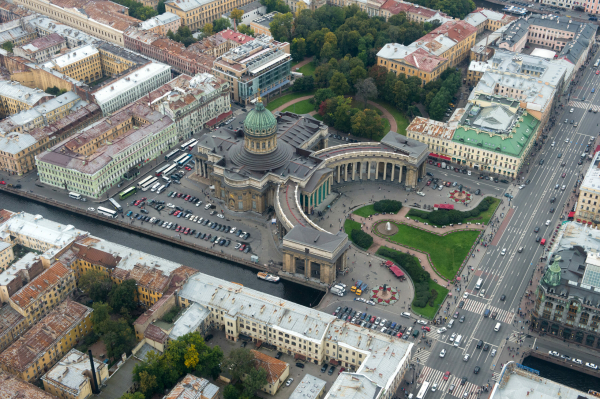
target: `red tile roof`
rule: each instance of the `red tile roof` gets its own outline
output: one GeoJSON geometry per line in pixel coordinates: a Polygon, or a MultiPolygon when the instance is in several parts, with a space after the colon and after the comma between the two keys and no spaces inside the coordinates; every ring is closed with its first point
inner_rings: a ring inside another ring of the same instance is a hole
{"type": "Polygon", "coordinates": [[[10,297],[13,302],[23,309],[27,307],[31,302],[35,300],[41,295],[45,293],[47,288],[55,284],[66,277],[74,272],[59,262],[56,263],[47,269],[10,297]]]}
{"type": "Polygon", "coordinates": [[[0,398],[7,399],[58,399],[57,397],[33,385],[5,372],[0,369],[0,398]]]}
{"type": "Polygon", "coordinates": [[[429,53],[425,50],[421,48],[419,48],[404,58],[404,61],[409,64],[412,65],[422,71],[431,72],[441,64],[447,61],[446,59],[441,57],[436,56],[429,53]]]}
{"type": "Polygon", "coordinates": [[[454,20],[452,21],[448,21],[432,31],[427,35],[422,38],[423,39],[429,36],[436,37],[441,34],[445,35],[457,42],[460,42],[466,39],[473,34],[476,34],[477,28],[465,21],[460,20],[458,21],[454,20]]]}
{"type": "Polygon", "coordinates": [[[163,344],[167,342],[168,336],[164,331],[157,326],[153,324],[150,324],[146,329],[144,332],[144,337],[156,342],[163,343],[163,344]]]}
{"type": "Polygon", "coordinates": [[[264,369],[267,373],[267,379],[270,384],[276,383],[281,377],[288,366],[286,362],[279,360],[255,350],[250,350],[254,354],[255,360],[255,367],[264,369]]]}
{"type": "Polygon", "coordinates": [[[241,45],[251,41],[255,39],[251,36],[236,32],[230,29],[225,30],[218,33],[219,34],[224,38],[235,42],[241,45]]]}

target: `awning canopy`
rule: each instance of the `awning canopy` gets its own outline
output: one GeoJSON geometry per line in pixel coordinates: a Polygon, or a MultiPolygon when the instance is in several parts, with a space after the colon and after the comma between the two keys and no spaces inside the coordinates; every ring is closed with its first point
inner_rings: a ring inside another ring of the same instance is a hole
{"type": "Polygon", "coordinates": [[[434,153],[430,153],[429,156],[436,158],[438,158],[444,160],[450,161],[452,159],[449,157],[445,156],[434,153]]]}
{"type": "Polygon", "coordinates": [[[394,266],[390,267],[390,271],[392,271],[396,277],[403,277],[404,275],[404,274],[401,269],[397,267],[399,266],[393,265],[394,266]]]}
{"type": "Polygon", "coordinates": [[[573,211],[568,214],[568,218],[573,218],[575,216],[575,212],[573,211]]]}
{"type": "Polygon", "coordinates": [[[453,210],[454,209],[454,205],[450,204],[434,204],[434,208],[449,210],[453,210]]]}
{"type": "Polygon", "coordinates": [[[394,266],[394,263],[391,261],[389,260],[385,262],[385,265],[389,267],[394,266]]]}
{"type": "Polygon", "coordinates": [[[211,127],[219,123],[228,117],[232,115],[232,111],[229,111],[220,115],[216,118],[214,118],[207,122],[207,126],[209,126],[211,127]]]}

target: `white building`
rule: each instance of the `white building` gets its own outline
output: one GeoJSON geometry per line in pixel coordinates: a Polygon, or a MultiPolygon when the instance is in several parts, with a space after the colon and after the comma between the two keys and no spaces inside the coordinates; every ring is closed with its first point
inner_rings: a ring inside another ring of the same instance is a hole
{"type": "Polygon", "coordinates": [[[135,101],[171,80],[171,66],[160,63],[152,62],[130,73],[95,92],[93,95],[105,116],[135,101]]]}

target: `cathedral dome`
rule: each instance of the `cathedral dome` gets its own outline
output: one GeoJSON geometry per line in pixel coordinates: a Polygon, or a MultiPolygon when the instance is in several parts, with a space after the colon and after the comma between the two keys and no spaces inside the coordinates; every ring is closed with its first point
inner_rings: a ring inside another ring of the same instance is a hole
{"type": "Polygon", "coordinates": [[[275,134],[277,129],[277,120],[270,111],[265,108],[260,98],[259,97],[255,108],[249,112],[244,122],[244,130],[245,134],[257,137],[269,136],[275,134]]]}

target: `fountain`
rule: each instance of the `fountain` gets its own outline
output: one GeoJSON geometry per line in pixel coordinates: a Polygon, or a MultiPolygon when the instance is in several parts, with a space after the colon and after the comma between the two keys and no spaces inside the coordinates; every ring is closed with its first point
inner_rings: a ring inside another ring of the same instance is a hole
{"type": "Polygon", "coordinates": [[[381,234],[387,236],[391,236],[397,233],[398,231],[398,227],[396,224],[392,224],[392,223],[388,221],[384,223],[383,222],[378,224],[377,227],[377,231],[381,234]]]}

